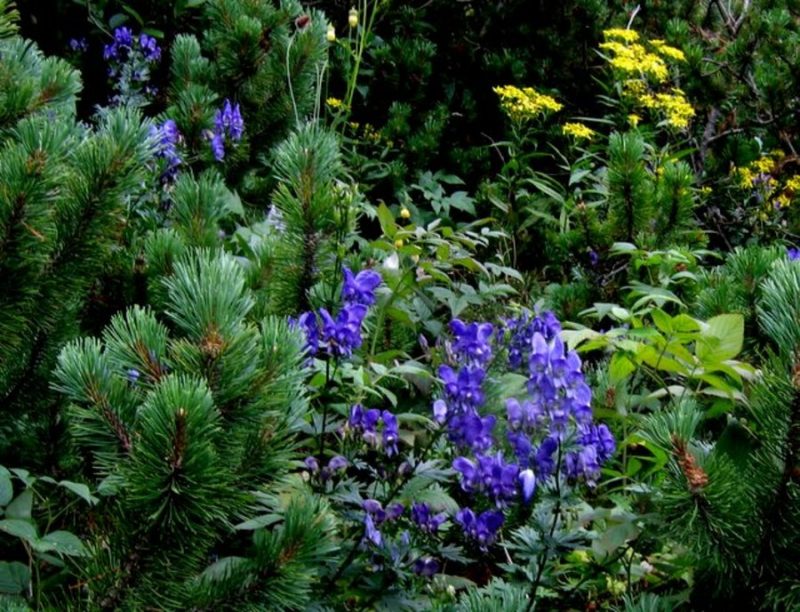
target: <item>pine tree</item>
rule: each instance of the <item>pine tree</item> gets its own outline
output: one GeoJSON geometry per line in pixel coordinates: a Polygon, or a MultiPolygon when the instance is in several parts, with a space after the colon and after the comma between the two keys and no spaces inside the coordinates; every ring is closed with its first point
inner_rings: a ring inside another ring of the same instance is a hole
{"type": "Polygon", "coordinates": [[[175,262],[171,275],[165,278],[166,302],[163,314],[138,306],[116,316],[99,339],[86,338],[72,342],[62,351],[56,372],[57,389],[71,400],[67,423],[79,453],[85,458],[87,475],[96,481],[103,498],[98,514],[103,520],[90,530],[92,557],[82,570],[90,605],[104,609],[185,609],[189,607],[239,609],[256,603],[259,609],[305,609],[320,568],[335,548],[331,541],[332,519],[324,502],[312,497],[303,483],[288,475],[295,462],[295,437],[308,407],[302,384],[305,360],[302,337],[279,318],[249,319],[255,302],[239,263],[230,255],[215,251],[190,249],[175,262]]]}
{"type": "MultiPolygon", "coordinates": [[[[800,593],[796,578],[800,569],[800,446],[800,382],[797,350],[800,345],[800,265],[786,260],[776,262],[758,292],[756,310],[759,329],[770,344],[764,347],[762,374],[749,393],[749,404],[738,414],[730,416],[727,427],[716,441],[710,441],[701,426],[704,417],[697,406],[684,401],[677,410],[649,417],[645,436],[669,455],[668,469],[657,489],[655,507],[662,519],[661,526],[687,550],[689,564],[695,568],[694,605],[701,609],[726,609],[731,606],[753,609],[794,609],[800,606],[800,593]]],[[[733,258],[753,260],[743,252],[733,258]]]]}
{"type": "MultiPolygon", "coordinates": [[[[3,277],[0,302],[0,396],[5,414],[0,427],[0,457],[12,449],[19,454],[19,444],[33,444],[23,452],[34,462],[43,450],[52,451],[50,430],[57,415],[57,406],[46,391],[48,375],[60,346],[78,332],[87,296],[126,224],[126,197],[139,183],[142,169],[150,153],[144,123],[134,111],[118,110],[103,113],[95,130],[75,121],[75,100],[81,86],[78,74],[64,61],[44,56],[31,42],[13,34],[0,39],[0,124],[2,131],[0,150],[0,273],[3,277]],[[45,427],[34,441],[35,428],[45,427]]],[[[0,30],[7,35],[13,27],[5,17],[0,30]]]]}

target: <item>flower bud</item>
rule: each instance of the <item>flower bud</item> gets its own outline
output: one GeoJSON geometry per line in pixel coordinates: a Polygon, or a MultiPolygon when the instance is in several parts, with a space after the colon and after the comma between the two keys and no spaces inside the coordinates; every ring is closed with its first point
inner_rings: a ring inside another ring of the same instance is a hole
{"type": "Polygon", "coordinates": [[[357,27],[358,23],[358,12],[354,7],[350,9],[348,17],[348,22],[350,27],[353,28],[357,27]]]}
{"type": "Polygon", "coordinates": [[[331,24],[329,24],[327,28],[326,38],[329,43],[332,43],[336,41],[336,36],[335,27],[331,24]]]}
{"type": "Polygon", "coordinates": [[[404,243],[402,239],[398,239],[394,242],[394,246],[399,249],[400,248],[402,247],[404,243]]]}
{"type": "Polygon", "coordinates": [[[409,219],[411,216],[410,210],[405,207],[403,207],[400,212],[400,214],[401,218],[405,219],[409,219]]]}

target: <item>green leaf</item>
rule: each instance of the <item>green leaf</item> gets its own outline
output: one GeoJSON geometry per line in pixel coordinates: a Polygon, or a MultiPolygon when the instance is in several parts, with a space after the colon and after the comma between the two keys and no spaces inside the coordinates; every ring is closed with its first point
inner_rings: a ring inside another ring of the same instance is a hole
{"type": "Polygon", "coordinates": [[[8,518],[19,519],[29,519],[31,516],[33,497],[33,491],[30,489],[26,489],[10,502],[6,508],[5,514],[8,518]]]}
{"type": "Polygon", "coordinates": [[[30,542],[34,542],[38,540],[38,536],[34,525],[28,521],[17,519],[4,519],[0,521],[0,530],[13,536],[26,540],[30,542]]]}
{"type": "Polygon", "coordinates": [[[659,308],[654,308],[651,313],[654,323],[658,329],[666,334],[671,334],[672,330],[672,319],[669,315],[659,308]]]}
{"type": "Polygon", "coordinates": [[[620,353],[615,353],[612,357],[609,364],[609,384],[616,385],[627,377],[636,370],[636,364],[628,357],[620,353]]]}
{"type": "Polygon", "coordinates": [[[723,314],[708,320],[702,329],[701,334],[696,346],[696,356],[703,361],[719,362],[734,358],[741,352],[744,338],[744,317],[740,314],[723,314]]]}
{"type": "Polygon", "coordinates": [[[0,593],[9,594],[18,594],[23,592],[27,589],[31,579],[31,575],[27,566],[22,563],[16,561],[10,562],[0,561],[0,593]]]}
{"type": "Polygon", "coordinates": [[[91,505],[95,505],[99,500],[91,494],[89,487],[85,484],[66,481],[67,480],[58,482],[58,485],[67,489],[74,493],[91,505]]]}
{"type": "Polygon", "coordinates": [[[68,531],[58,530],[49,533],[43,536],[38,542],[34,544],[34,548],[43,552],[47,550],[52,550],[57,553],[69,556],[86,556],[88,552],[83,543],[76,535],[68,531]]]}
{"type": "Polygon", "coordinates": [[[10,502],[13,497],[13,484],[11,478],[11,473],[4,467],[0,465],[0,506],[5,506],[10,502]]]}
{"type": "Polygon", "coordinates": [[[393,239],[397,231],[397,226],[395,222],[394,216],[391,211],[386,205],[385,203],[381,203],[377,208],[377,212],[380,225],[383,232],[389,239],[393,239]]]}
{"type": "Polygon", "coordinates": [[[234,527],[237,530],[244,530],[246,531],[259,529],[276,523],[281,520],[281,516],[277,514],[266,514],[243,522],[238,524],[234,527]]]}

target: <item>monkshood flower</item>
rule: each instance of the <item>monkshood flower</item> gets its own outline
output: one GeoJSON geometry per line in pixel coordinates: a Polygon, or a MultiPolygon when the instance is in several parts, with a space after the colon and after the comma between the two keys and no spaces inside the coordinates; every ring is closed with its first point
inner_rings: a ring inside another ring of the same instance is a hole
{"type": "Polygon", "coordinates": [[[474,410],[483,404],[485,398],[482,385],[486,373],[482,368],[475,366],[464,366],[456,373],[450,366],[442,365],[439,369],[439,375],[444,383],[444,387],[448,412],[460,413],[465,411],[474,410]]]}
{"type": "Polygon", "coordinates": [[[423,502],[420,503],[414,502],[411,508],[411,518],[419,527],[423,531],[427,533],[435,533],[439,528],[447,519],[447,515],[444,513],[433,514],[428,504],[423,502]]]}
{"type": "Polygon", "coordinates": [[[397,443],[399,439],[398,424],[397,417],[388,410],[366,409],[359,405],[354,405],[351,410],[348,425],[354,430],[360,433],[365,441],[373,447],[384,449],[388,456],[392,456],[398,453],[397,443]]]}
{"type": "Polygon", "coordinates": [[[88,49],[88,42],[86,38],[83,37],[79,38],[74,38],[69,40],[69,47],[72,51],[80,53],[85,53],[88,49]]]}
{"type": "Polygon", "coordinates": [[[497,419],[493,414],[482,417],[473,411],[468,411],[461,414],[456,414],[451,417],[448,423],[448,439],[459,448],[468,448],[475,452],[484,452],[490,449],[494,444],[493,431],[497,419]]]}
{"type": "Polygon", "coordinates": [[[474,322],[468,325],[458,319],[453,319],[450,324],[450,329],[456,338],[452,346],[453,350],[461,363],[470,364],[485,367],[492,357],[492,349],[489,342],[492,336],[494,328],[490,323],[480,323],[474,322]]]}
{"type": "Polygon", "coordinates": [[[338,357],[350,357],[353,351],[362,345],[361,327],[367,312],[367,307],[360,304],[348,304],[341,309],[335,320],[325,308],[319,310],[322,321],[322,330],[321,337],[330,355],[338,357]]]}
{"type": "Polygon", "coordinates": [[[372,270],[364,270],[355,275],[346,266],[343,270],[344,277],[344,281],[342,289],[342,297],[345,304],[361,304],[369,307],[375,303],[375,289],[381,284],[382,280],[380,274],[372,270]]]}
{"type": "Polygon", "coordinates": [[[308,355],[312,357],[318,353],[320,335],[318,323],[315,313],[311,312],[302,313],[297,319],[289,317],[289,323],[291,327],[298,328],[303,331],[306,341],[305,346],[305,350],[308,355]]]}
{"type": "Polygon", "coordinates": [[[118,103],[141,105],[146,102],[145,96],[156,92],[147,84],[150,79],[150,72],[153,67],[161,58],[161,50],[155,38],[143,33],[136,37],[128,27],[120,27],[114,31],[112,43],[105,45],[103,55],[105,60],[109,62],[108,74],[110,78],[114,80],[114,89],[118,92],[111,101],[118,103]]]}
{"type": "Polygon", "coordinates": [[[526,365],[530,352],[534,333],[539,333],[548,341],[557,336],[561,331],[561,326],[554,314],[548,311],[541,314],[534,314],[525,310],[518,318],[505,320],[505,324],[508,335],[508,352],[509,366],[513,369],[518,369],[526,365]]]}
{"type": "MultiPolygon", "coordinates": [[[[351,278],[353,283],[358,283],[361,277],[358,300],[355,299],[354,288],[348,285],[347,276],[342,291],[344,305],[338,313],[335,319],[327,309],[321,308],[318,317],[316,312],[305,312],[296,319],[289,318],[290,325],[302,329],[306,337],[306,349],[310,356],[314,356],[323,348],[330,357],[350,357],[355,349],[362,345],[361,326],[368,312],[368,305],[360,302],[369,299],[371,294],[380,282],[380,275],[374,272],[362,277],[363,272],[351,278]]],[[[374,304],[374,294],[372,298],[374,304]]]]}
{"type": "Polygon", "coordinates": [[[179,167],[183,162],[178,150],[178,146],[182,138],[175,121],[168,119],[159,126],[155,125],[151,126],[149,134],[156,144],[155,153],[157,158],[165,160],[165,166],[160,178],[162,182],[166,183],[172,181],[177,174],[179,167]]]}
{"type": "Polygon", "coordinates": [[[499,507],[503,507],[517,496],[520,486],[519,475],[520,471],[518,465],[511,463],[506,463],[501,451],[494,455],[478,455],[475,462],[463,457],[456,458],[453,463],[453,468],[461,474],[461,486],[464,491],[473,494],[481,492],[493,499],[499,507]]]}
{"type": "Polygon", "coordinates": [[[787,256],[790,261],[795,261],[800,260],[800,249],[796,247],[789,247],[787,250],[787,256]]]}
{"type": "Polygon", "coordinates": [[[498,511],[489,510],[477,515],[469,508],[462,508],[457,513],[455,517],[455,522],[462,528],[465,535],[477,542],[481,549],[486,550],[494,541],[504,521],[504,517],[502,513],[498,511]]]}
{"type": "Polygon", "coordinates": [[[382,535],[377,527],[383,523],[389,521],[394,521],[402,515],[405,509],[402,503],[397,503],[389,504],[385,510],[379,501],[372,499],[367,499],[361,504],[365,512],[364,522],[365,530],[365,539],[371,542],[377,546],[381,546],[383,539],[382,535]]]}
{"type": "Polygon", "coordinates": [[[423,577],[433,577],[439,570],[439,562],[435,559],[431,557],[421,557],[414,562],[413,571],[417,574],[423,577]]]}
{"type": "Polygon", "coordinates": [[[226,99],[221,109],[216,110],[214,118],[214,130],[206,132],[206,137],[209,141],[212,153],[216,161],[222,161],[225,156],[225,144],[228,139],[234,142],[239,142],[243,136],[244,128],[244,123],[240,109],[239,104],[233,104],[230,100],[226,99]]]}

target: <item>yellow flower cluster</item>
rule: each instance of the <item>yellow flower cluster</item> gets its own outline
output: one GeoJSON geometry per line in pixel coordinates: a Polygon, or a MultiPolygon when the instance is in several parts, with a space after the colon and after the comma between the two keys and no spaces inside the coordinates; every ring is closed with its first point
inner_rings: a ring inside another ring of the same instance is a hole
{"type": "Polygon", "coordinates": [[[611,66],[618,71],[627,75],[640,74],[653,79],[660,84],[668,79],[669,73],[667,65],[663,58],[654,53],[648,52],[644,46],[638,43],[629,44],[611,40],[600,44],[601,49],[610,53],[608,60],[611,66]]]}
{"type": "Polygon", "coordinates": [[[596,133],[596,132],[584,124],[577,122],[567,122],[562,127],[562,132],[564,135],[571,136],[578,140],[591,140],[596,133]]]}
{"type": "Polygon", "coordinates": [[[330,97],[326,99],[326,105],[332,109],[336,110],[340,110],[344,108],[344,102],[340,99],[334,97],[330,97]]]}
{"type": "Polygon", "coordinates": [[[612,28],[604,31],[603,34],[606,39],[615,40],[615,39],[630,43],[635,42],[639,40],[639,36],[637,32],[633,30],[620,28],[612,28]]]}
{"type": "Polygon", "coordinates": [[[686,57],[682,50],[676,48],[666,44],[665,41],[656,39],[650,41],[650,45],[653,46],[657,53],[661,55],[677,61],[686,62],[686,57]]]}
{"type": "Polygon", "coordinates": [[[550,96],[538,92],[530,87],[521,88],[511,85],[506,85],[493,88],[500,98],[502,107],[512,120],[521,121],[535,118],[546,113],[560,111],[563,105],[550,96]]]}
{"type": "Polygon", "coordinates": [[[738,184],[742,189],[758,191],[760,200],[764,203],[763,210],[758,214],[762,220],[766,220],[771,212],[789,207],[793,201],[800,195],[800,175],[794,175],[790,177],[782,184],[779,178],[781,163],[785,155],[781,150],[776,150],[765,154],[744,167],[735,169],[735,174],[738,180],[738,184]]]}
{"type": "Polygon", "coordinates": [[[670,93],[643,94],[637,99],[644,107],[662,112],[665,116],[667,124],[673,127],[681,129],[688,127],[690,119],[695,115],[695,111],[686,98],[684,92],[677,88],[673,88],[670,93]]]}

